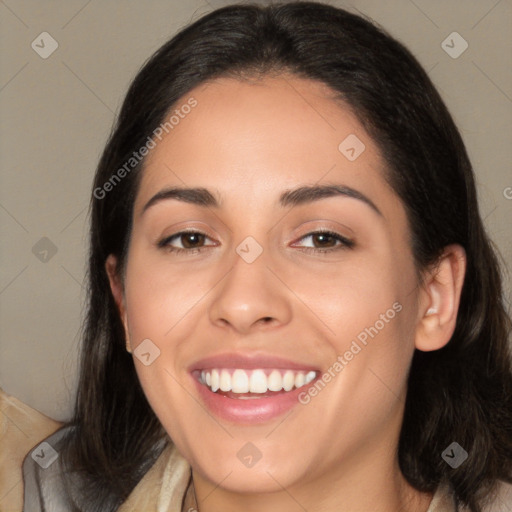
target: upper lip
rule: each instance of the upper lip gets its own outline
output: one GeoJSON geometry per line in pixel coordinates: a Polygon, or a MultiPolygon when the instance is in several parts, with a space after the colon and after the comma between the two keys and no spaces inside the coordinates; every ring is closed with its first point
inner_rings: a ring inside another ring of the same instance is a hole
{"type": "Polygon", "coordinates": [[[198,360],[193,363],[189,366],[189,371],[202,370],[217,368],[260,369],[267,368],[286,369],[312,371],[318,371],[319,368],[308,363],[303,363],[274,355],[258,353],[259,354],[226,353],[222,353],[198,360]]]}

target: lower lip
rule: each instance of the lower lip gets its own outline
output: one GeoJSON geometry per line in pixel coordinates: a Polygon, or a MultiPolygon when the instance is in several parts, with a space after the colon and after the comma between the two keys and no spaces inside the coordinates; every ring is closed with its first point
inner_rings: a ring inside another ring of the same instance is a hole
{"type": "Polygon", "coordinates": [[[229,421],[240,424],[251,424],[264,423],[280,416],[299,404],[298,396],[312,385],[316,379],[306,385],[288,392],[270,397],[243,399],[230,398],[220,394],[212,392],[208,387],[202,384],[195,378],[191,376],[194,381],[202,400],[209,410],[217,416],[229,421]]]}

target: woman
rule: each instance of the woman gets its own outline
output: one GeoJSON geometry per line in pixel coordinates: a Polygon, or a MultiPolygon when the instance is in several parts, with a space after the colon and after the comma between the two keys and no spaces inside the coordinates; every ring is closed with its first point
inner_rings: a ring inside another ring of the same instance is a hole
{"type": "Polygon", "coordinates": [[[503,304],[499,267],[478,213],[473,173],[462,140],[444,104],[420,65],[403,46],[362,18],[324,4],[304,2],[265,7],[237,5],[214,11],[180,32],[147,62],[131,85],[113,133],[100,160],[93,187],[89,271],[89,305],[84,332],[81,374],[74,419],[31,451],[24,462],[25,510],[140,510],[419,511],[488,510],[512,508],[504,497],[512,478],[511,356],[506,342],[511,324],[503,304]],[[54,450],[53,462],[40,464],[54,450]]]}

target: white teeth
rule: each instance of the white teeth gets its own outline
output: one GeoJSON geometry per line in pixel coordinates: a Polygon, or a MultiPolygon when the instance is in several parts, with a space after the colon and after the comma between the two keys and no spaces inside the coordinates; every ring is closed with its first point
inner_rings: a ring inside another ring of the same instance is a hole
{"type": "MultiPolygon", "coordinates": [[[[211,370],[202,370],[199,375],[200,382],[208,387],[214,392],[220,391],[237,393],[242,394],[249,393],[262,394],[268,391],[277,392],[283,390],[287,392],[295,388],[299,388],[310,383],[316,377],[317,372],[313,371],[305,372],[289,370],[267,370],[259,369],[251,370],[237,369],[233,370],[223,369],[213,369],[211,370]]],[[[239,397],[242,398],[259,398],[257,397],[239,397]]]]}
{"type": "Polygon", "coordinates": [[[316,376],[316,372],[315,371],[311,371],[307,373],[305,377],[305,384],[307,384],[313,380],[316,376]]]}
{"type": "Polygon", "coordinates": [[[246,372],[242,370],[236,369],[231,378],[231,383],[232,391],[236,393],[245,393],[249,392],[249,379],[246,372]]]}
{"type": "Polygon", "coordinates": [[[289,391],[294,387],[295,379],[294,373],[291,371],[286,371],[286,372],[283,378],[283,388],[285,391],[289,391]]]}
{"type": "Polygon", "coordinates": [[[264,393],[268,391],[267,378],[263,370],[258,370],[253,371],[250,377],[249,382],[249,391],[252,393],[264,393]]]}
{"type": "Polygon", "coordinates": [[[216,392],[219,388],[219,374],[218,370],[214,369],[211,373],[211,388],[213,392],[216,392]]]}
{"type": "Polygon", "coordinates": [[[283,387],[282,381],[283,381],[281,374],[278,370],[273,370],[269,376],[267,380],[268,389],[271,391],[280,391],[283,387]]]}
{"type": "Polygon", "coordinates": [[[226,370],[222,370],[220,375],[220,379],[219,384],[220,390],[226,392],[231,391],[231,378],[229,372],[226,370]]]}

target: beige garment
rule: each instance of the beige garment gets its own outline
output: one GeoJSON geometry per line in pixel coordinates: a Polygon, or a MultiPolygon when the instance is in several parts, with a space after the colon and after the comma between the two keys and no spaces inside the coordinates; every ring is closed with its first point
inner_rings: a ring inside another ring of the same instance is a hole
{"type": "Polygon", "coordinates": [[[190,483],[191,473],[189,464],[178,452],[173,444],[164,450],[150,470],[146,474],[118,510],[118,512],[136,512],[145,510],[157,512],[182,512],[184,498],[190,483]]]}
{"type": "Polygon", "coordinates": [[[0,512],[18,512],[22,510],[23,504],[23,489],[22,464],[27,453],[41,441],[60,428],[61,424],[47,417],[13,397],[8,395],[0,387],[0,512]]]}
{"type": "MultiPolygon", "coordinates": [[[[23,507],[23,494],[22,465],[24,457],[41,441],[60,428],[61,424],[45,416],[16,399],[5,394],[0,387],[0,428],[0,512],[21,512],[23,507]]],[[[187,512],[193,512],[195,503],[192,490],[190,466],[173,445],[167,447],[118,510],[118,512],[182,512],[182,507],[187,512]]],[[[440,486],[437,490],[427,512],[454,512],[455,508],[452,495],[448,487],[440,486]]],[[[497,512],[512,511],[512,485],[502,484],[493,504],[485,508],[485,512],[497,512]]]]}

